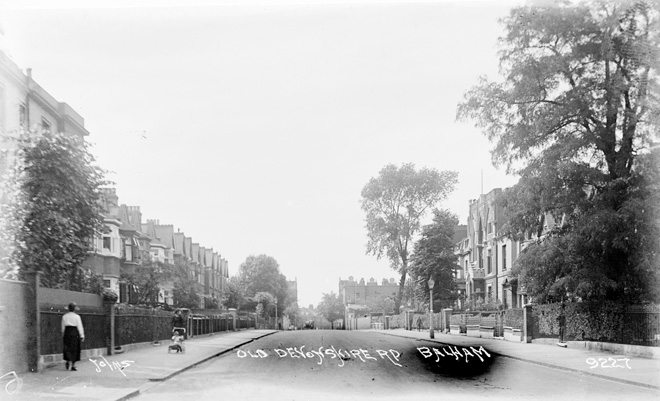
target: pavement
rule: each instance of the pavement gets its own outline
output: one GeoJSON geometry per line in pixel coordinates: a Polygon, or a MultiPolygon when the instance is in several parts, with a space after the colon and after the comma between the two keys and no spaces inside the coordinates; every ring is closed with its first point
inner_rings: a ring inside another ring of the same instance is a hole
{"type": "Polygon", "coordinates": [[[430,339],[429,330],[416,331],[401,329],[393,330],[369,330],[377,333],[458,346],[474,347],[483,346],[489,353],[530,363],[584,375],[593,376],[612,381],[636,386],[660,390],[660,359],[643,358],[592,350],[564,348],[556,345],[539,344],[507,341],[500,339],[485,339],[434,331],[434,339],[430,339]]]}
{"type": "Polygon", "coordinates": [[[157,346],[145,346],[120,354],[82,360],[76,364],[77,371],[65,370],[64,362],[46,369],[39,373],[22,373],[16,376],[4,376],[0,382],[0,400],[83,400],[95,401],[100,400],[120,401],[134,397],[163,381],[201,363],[265,336],[275,333],[275,330],[243,330],[235,332],[225,332],[195,337],[185,341],[185,353],[168,353],[168,342],[164,342],[157,346]]]}

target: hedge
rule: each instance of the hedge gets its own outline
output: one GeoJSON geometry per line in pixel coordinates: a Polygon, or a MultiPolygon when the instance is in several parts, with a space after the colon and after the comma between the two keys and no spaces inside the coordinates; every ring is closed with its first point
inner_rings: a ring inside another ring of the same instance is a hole
{"type": "MultiPolygon", "coordinates": [[[[563,307],[563,313],[565,317],[565,340],[589,341],[620,342],[627,337],[626,333],[632,328],[625,324],[626,306],[617,303],[605,301],[606,302],[586,302],[566,303],[563,307]]],[[[533,306],[533,313],[536,330],[535,335],[539,337],[554,337],[559,336],[559,317],[562,312],[562,306],[559,302],[554,304],[538,305],[533,306]]]]}
{"type": "Polygon", "coordinates": [[[524,309],[519,308],[515,309],[509,309],[505,311],[504,318],[504,326],[520,329],[522,329],[524,321],[523,310],[524,309]]]}
{"type": "Polygon", "coordinates": [[[565,337],[568,339],[614,342],[619,341],[623,330],[623,318],[624,306],[609,302],[583,302],[567,304],[565,308],[566,318],[566,333],[565,337]]]}
{"type": "Polygon", "coordinates": [[[534,305],[532,313],[537,330],[536,334],[540,337],[559,336],[559,317],[561,309],[561,304],[548,304],[546,305],[534,305]]]}

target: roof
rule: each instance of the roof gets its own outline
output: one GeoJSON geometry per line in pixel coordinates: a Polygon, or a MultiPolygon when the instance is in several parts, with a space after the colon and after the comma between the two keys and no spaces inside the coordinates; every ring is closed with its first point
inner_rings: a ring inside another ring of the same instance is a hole
{"type": "Polygon", "coordinates": [[[188,258],[192,258],[193,250],[192,246],[193,242],[191,237],[184,237],[184,255],[188,258]]]}
{"type": "Polygon", "coordinates": [[[455,244],[459,242],[467,237],[467,225],[457,225],[454,229],[453,243],[455,243],[455,244]]]}
{"type": "Polygon", "coordinates": [[[121,230],[130,231],[134,231],[139,232],[142,230],[141,221],[141,215],[139,206],[128,206],[125,204],[119,205],[118,214],[118,218],[122,223],[121,230]]]}
{"type": "Polygon", "coordinates": [[[199,255],[200,247],[198,243],[193,243],[192,242],[191,247],[192,252],[191,257],[193,261],[194,262],[199,263],[199,255]]]}
{"type": "Polygon", "coordinates": [[[148,220],[147,224],[142,224],[142,229],[144,234],[145,234],[152,239],[151,244],[156,245],[160,245],[160,244],[164,245],[160,240],[160,239],[156,233],[155,226],[153,220],[148,220]]]}
{"type": "Polygon", "coordinates": [[[173,225],[162,225],[154,224],[155,233],[161,243],[173,249],[174,249],[174,229],[173,225]]]}
{"type": "Polygon", "coordinates": [[[186,254],[185,249],[185,235],[182,233],[178,232],[173,234],[174,240],[174,247],[173,247],[175,254],[180,254],[184,255],[186,254]]]}

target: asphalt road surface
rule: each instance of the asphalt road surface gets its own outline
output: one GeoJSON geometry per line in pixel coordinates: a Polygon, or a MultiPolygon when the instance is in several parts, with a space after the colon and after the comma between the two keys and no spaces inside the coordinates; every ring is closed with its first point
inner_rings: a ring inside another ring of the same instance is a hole
{"type": "Polygon", "coordinates": [[[139,396],[137,400],[333,400],[390,399],[403,400],[542,399],[575,400],[658,400],[660,392],[570,372],[566,372],[504,357],[498,357],[479,347],[458,347],[385,335],[371,332],[310,330],[275,333],[184,372],[150,389],[139,396]]]}

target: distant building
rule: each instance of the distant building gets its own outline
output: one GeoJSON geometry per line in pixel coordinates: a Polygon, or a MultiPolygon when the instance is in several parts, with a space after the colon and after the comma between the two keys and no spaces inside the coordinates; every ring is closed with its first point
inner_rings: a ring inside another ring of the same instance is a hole
{"type": "MultiPolygon", "coordinates": [[[[159,220],[150,219],[146,224],[142,224],[142,230],[151,240],[149,246],[149,250],[151,261],[169,265],[173,265],[174,261],[173,236],[173,226],[169,225],[161,226],[159,220]]],[[[173,280],[159,283],[160,290],[157,296],[156,302],[170,305],[174,305],[173,286],[173,280]]]]}
{"type": "Polygon", "coordinates": [[[121,228],[122,224],[118,216],[118,198],[114,189],[104,189],[101,195],[100,202],[104,217],[105,232],[98,235],[94,238],[94,250],[90,255],[83,263],[83,268],[91,273],[102,276],[104,287],[109,288],[119,294],[119,282],[121,270],[122,244],[121,228]]]}
{"type": "Polygon", "coordinates": [[[293,280],[287,280],[288,290],[288,294],[290,302],[290,304],[295,305],[297,308],[298,304],[298,293],[297,282],[297,278],[293,280]]]}
{"type": "Polygon", "coordinates": [[[388,306],[387,298],[394,300],[398,292],[399,285],[394,278],[387,279],[383,279],[380,284],[372,277],[367,283],[362,277],[359,282],[354,280],[353,275],[346,280],[339,279],[339,298],[344,305],[345,310],[344,321],[347,327],[353,327],[349,323],[354,321],[358,316],[362,316],[366,311],[382,313],[393,313],[394,311],[385,310],[388,306]]]}
{"type": "Polygon", "coordinates": [[[343,304],[354,309],[358,308],[367,309],[369,304],[380,301],[388,297],[395,298],[398,292],[399,285],[394,278],[385,279],[379,284],[374,278],[370,278],[369,282],[365,282],[364,278],[361,278],[359,282],[354,280],[353,276],[349,276],[348,280],[339,280],[339,297],[343,304]]]}

